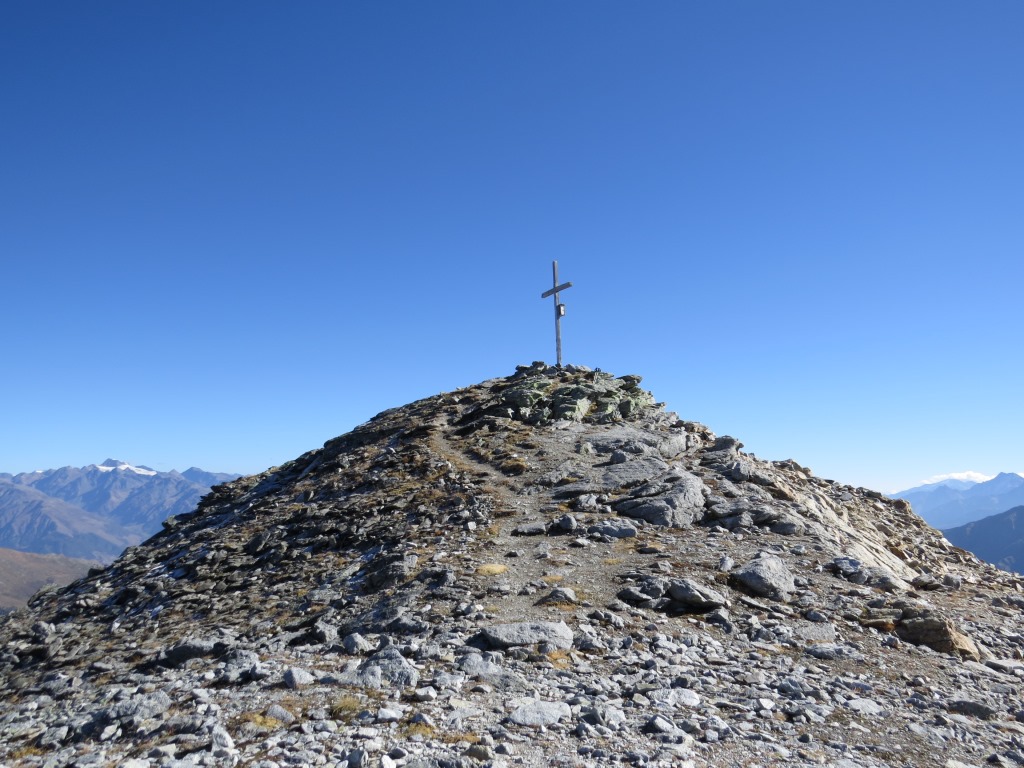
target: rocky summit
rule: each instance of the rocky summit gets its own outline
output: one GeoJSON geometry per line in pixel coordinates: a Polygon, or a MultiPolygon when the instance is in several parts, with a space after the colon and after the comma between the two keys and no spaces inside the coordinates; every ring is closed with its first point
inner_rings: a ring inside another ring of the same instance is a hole
{"type": "Polygon", "coordinates": [[[481,766],[941,766],[1024,765],[1022,581],[952,546],[902,501],[816,477],[795,461],[764,461],[742,451],[742,443],[665,411],[634,377],[538,363],[501,378],[381,413],[364,425],[282,466],[215,487],[192,512],[167,519],[162,532],[66,588],[44,592],[0,624],[0,763],[12,766],[185,766],[202,765],[466,768],[481,766]]]}

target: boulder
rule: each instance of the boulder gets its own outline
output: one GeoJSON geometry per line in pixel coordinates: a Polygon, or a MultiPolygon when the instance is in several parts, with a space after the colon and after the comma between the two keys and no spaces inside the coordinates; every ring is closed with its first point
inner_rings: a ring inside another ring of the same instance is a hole
{"type": "Polygon", "coordinates": [[[767,597],[776,600],[785,600],[795,588],[793,576],[786,564],[781,558],[773,555],[762,555],[731,572],[730,578],[735,583],[759,596],[767,597]]]}
{"type": "Polygon", "coordinates": [[[608,536],[612,538],[631,538],[637,536],[637,529],[625,520],[608,519],[600,522],[587,528],[587,532],[608,536]]]}
{"type": "Polygon", "coordinates": [[[702,491],[703,485],[697,477],[689,476],[688,480],[678,483],[662,496],[654,498],[629,499],[616,505],[616,510],[626,516],[644,520],[652,524],[665,527],[686,528],[701,520],[704,513],[704,497],[702,491]]]}
{"type": "Polygon", "coordinates": [[[689,579],[674,579],[669,582],[667,591],[671,599],[685,609],[700,612],[708,611],[729,605],[728,601],[723,595],[712,589],[689,579]]]}
{"type": "Polygon", "coordinates": [[[918,645],[924,645],[942,653],[955,655],[975,661],[981,661],[979,649],[969,636],[958,630],[951,620],[934,615],[901,620],[895,629],[896,635],[902,640],[918,645]]]}
{"type": "Polygon", "coordinates": [[[571,713],[570,706],[563,702],[552,702],[532,699],[521,702],[508,718],[517,725],[538,727],[554,725],[563,719],[570,717],[571,713]]]}
{"type": "Polygon", "coordinates": [[[557,622],[527,622],[495,625],[482,630],[481,635],[491,647],[502,649],[520,646],[530,646],[542,643],[549,643],[559,649],[568,649],[572,647],[573,639],[573,633],[563,621],[557,622]]]}

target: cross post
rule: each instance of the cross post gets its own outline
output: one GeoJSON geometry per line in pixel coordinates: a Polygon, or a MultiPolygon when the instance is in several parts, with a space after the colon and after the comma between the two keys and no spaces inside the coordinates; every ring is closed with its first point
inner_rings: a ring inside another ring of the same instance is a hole
{"type": "Polygon", "coordinates": [[[562,364],[562,356],[560,322],[565,313],[565,305],[560,303],[559,292],[573,286],[572,282],[567,282],[563,284],[559,285],[558,280],[558,263],[556,259],[553,263],[553,287],[540,295],[542,299],[550,296],[554,297],[555,324],[556,336],[556,351],[557,367],[561,368],[562,364]]]}

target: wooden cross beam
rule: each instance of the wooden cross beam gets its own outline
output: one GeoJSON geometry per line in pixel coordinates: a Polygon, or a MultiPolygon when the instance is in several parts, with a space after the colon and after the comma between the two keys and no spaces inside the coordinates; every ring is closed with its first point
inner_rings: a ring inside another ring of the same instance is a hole
{"type": "Polygon", "coordinates": [[[572,282],[567,282],[560,285],[558,282],[558,263],[557,260],[553,262],[553,287],[540,295],[542,299],[550,296],[554,297],[555,322],[556,336],[556,351],[557,365],[560,369],[562,365],[562,356],[561,341],[560,322],[565,313],[565,305],[560,303],[559,296],[559,292],[573,286],[572,282]]]}

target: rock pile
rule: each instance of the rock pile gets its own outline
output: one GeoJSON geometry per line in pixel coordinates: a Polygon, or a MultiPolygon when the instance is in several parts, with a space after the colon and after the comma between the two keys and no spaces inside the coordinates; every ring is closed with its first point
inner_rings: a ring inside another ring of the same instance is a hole
{"type": "Polygon", "coordinates": [[[766,462],[742,451],[742,444],[665,411],[634,377],[534,364],[515,374],[395,409],[285,465],[214,488],[194,512],[167,520],[161,533],[67,588],[42,593],[0,625],[0,761],[11,766],[185,766],[204,765],[465,768],[480,766],[942,766],[1024,764],[1022,582],[951,546],[902,502],[819,478],[793,461],[766,462]]]}

